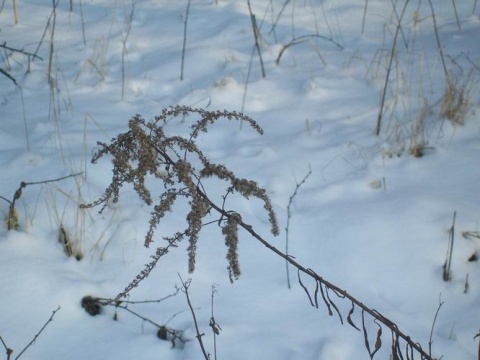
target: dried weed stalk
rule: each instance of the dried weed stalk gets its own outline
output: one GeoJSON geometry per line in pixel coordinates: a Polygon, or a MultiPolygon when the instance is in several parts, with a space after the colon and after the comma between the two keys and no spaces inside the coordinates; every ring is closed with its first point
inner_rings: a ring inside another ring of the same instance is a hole
{"type": "Polygon", "coordinates": [[[157,304],[175,296],[179,293],[180,288],[176,287],[176,291],[171,294],[159,299],[153,300],[147,300],[137,301],[125,300],[121,301],[117,299],[100,298],[87,295],[82,298],[80,304],[89,315],[94,316],[100,315],[103,311],[103,307],[110,306],[116,308],[113,317],[114,322],[119,320],[118,310],[122,310],[140,319],[144,322],[149,323],[157,328],[157,336],[159,339],[171,342],[172,348],[176,348],[177,344],[183,345],[188,341],[184,336],[182,330],[178,330],[167,326],[169,321],[173,319],[178,313],[174,314],[168,321],[161,325],[154,321],[140,314],[136,311],[132,310],[132,305],[143,304],[157,304]]]}
{"type": "Polygon", "coordinates": [[[191,272],[195,269],[195,257],[200,230],[207,224],[216,223],[221,227],[227,247],[228,271],[231,281],[240,275],[237,249],[238,239],[238,228],[241,228],[271,251],[297,269],[298,281],[313,307],[319,308],[322,302],[328,310],[329,315],[337,315],[343,324],[345,318],[349,325],[363,334],[367,351],[372,359],[382,346],[382,329],[386,328],[391,336],[391,359],[414,359],[414,354],[419,355],[422,360],[435,360],[420,345],[400,330],[396,324],[374,309],[370,308],[341,288],[323,278],[313,270],[298,263],[295,258],[282,252],[256,232],[251,225],[244,221],[238,212],[226,208],[228,195],[235,192],[246,198],[255,197],[261,200],[268,215],[272,234],[278,235],[279,229],[272,205],[264,189],[260,188],[254,181],[238,178],[224,166],[211,163],[197,146],[196,140],[200,133],[206,132],[209,125],[222,118],[244,121],[262,135],[262,130],[254,120],[240,113],[225,111],[209,111],[188,107],[179,106],[165,110],[151,122],[147,122],[139,115],[134,116],[129,123],[130,130],[117,136],[110,144],[99,143],[101,149],[93,158],[93,163],[106,155],[111,155],[113,164],[113,177],[103,196],[96,201],[83,207],[102,206],[100,211],[104,210],[109,201],[118,202],[121,187],[127,183],[131,183],[142,200],[150,206],[154,203],[150,190],[146,185],[147,178],[157,178],[163,185],[163,190],[151,214],[150,226],[145,239],[145,245],[150,247],[157,226],[165,215],[173,209],[174,202],[180,198],[186,198],[191,208],[186,217],[187,229],[165,238],[167,245],[158,247],[152,259],[116,299],[124,297],[152,271],[161,257],[167,254],[171,247],[176,247],[181,240],[188,238],[188,267],[191,272]],[[177,136],[167,136],[164,131],[164,124],[172,117],[184,117],[188,115],[199,116],[198,120],[191,125],[188,138],[177,136]],[[208,178],[214,178],[228,182],[222,204],[217,203],[206,190],[202,182],[208,178]],[[369,342],[367,319],[378,327],[373,346],[369,342]],[[348,314],[344,314],[334,300],[340,300],[348,303],[351,308],[348,314]],[[220,216],[215,221],[205,222],[207,216],[220,216]],[[304,284],[300,275],[307,276],[310,280],[310,284],[304,284]],[[360,309],[360,314],[354,316],[355,308],[360,309]]]}
{"type": "Polygon", "coordinates": [[[16,202],[22,197],[23,191],[27,186],[34,185],[45,184],[49,183],[56,182],[69,178],[78,176],[82,174],[81,172],[54,179],[32,182],[27,182],[21,181],[19,188],[15,192],[12,201],[2,196],[0,198],[1,199],[9,203],[9,209],[7,217],[5,220],[5,223],[7,227],[7,230],[19,230],[20,228],[19,218],[17,210],[15,206],[16,202]]]}
{"type": "MultiPolygon", "coordinates": [[[[24,347],[14,359],[15,360],[19,359],[38,339],[42,333],[49,324],[51,322],[52,322],[55,315],[60,309],[60,306],[58,306],[57,309],[53,310],[51,315],[48,320],[44,323],[40,330],[36,333],[29,343],[24,347]]],[[[5,349],[7,357],[7,360],[13,359],[12,358],[12,357],[14,350],[8,347],[7,345],[1,336],[0,337],[0,341],[5,349]]]]}
{"type": "Polygon", "coordinates": [[[225,111],[208,111],[188,107],[178,106],[173,108],[164,109],[153,121],[148,122],[139,115],[134,116],[129,122],[129,131],[118,135],[110,144],[99,142],[101,148],[93,157],[93,164],[106,155],[112,156],[113,174],[111,183],[99,199],[81,207],[90,207],[101,205],[101,213],[110,201],[115,203],[119,200],[120,189],[129,182],[141,199],[148,205],[153,205],[154,201],[151,190],[146,183],[148,178],[156,178],[164,185],[158,201],[153,207],[145,240],[145,246],[149,247],[154,240],[154,234],[158,225],[167,213],[171,212],[176,201],[182,198],[187,199],[190,209],[186,216],[187,228],[163,239],[168,243],[157,248],[152,260],[120,296],[124,296],[149,274],[161,257],[167,254],[170,248],[177,246],[184,238],[188,238],[188,270],[192,273],[195,269],[195,259],[199,234],[213,206],[205,191],[202,181],[208,178],[217,178],[228,183],[218,223],[221,227],[227,247],[228,270],[231,281],[240,275],[240,270],[237,251],[239,214],[224,208],[228,194],[237,193],[246,198],[255,197],[263,201],[271,226],[271,232],[278,236],[279,230],[273,208],[265,190],[259,187],[256,182],[236,177],[234,173],[223,165],[211,163],[195,143],[200,134],[206,132],[209,125],[222,118],[245,121],[260,134],[264,132],[254,120],[240,113],[225,111]],[[191,125],[188,138],[175,135],[169,137],[163,129],[168,118],[195,115],[200,118],[191,125]]]}

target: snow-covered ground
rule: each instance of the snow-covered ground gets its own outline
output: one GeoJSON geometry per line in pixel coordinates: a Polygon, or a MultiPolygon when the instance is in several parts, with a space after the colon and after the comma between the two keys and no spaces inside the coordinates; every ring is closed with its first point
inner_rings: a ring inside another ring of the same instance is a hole
{"type": "MultiPolygon", "coordinates": [[[[15,203],[20,228],[8,231],[6,221],[0,231],[0,336],[15,358],[57,311],[32,345],[21,355],[20,359],[202,359],[193,319],[180,281],[190,279],[189,294],[204,344],[212,359],[308,359],[331,360],[369,359],[363,333],[329,315],[320,297],[319,309],[313,308],[290,265],[291,290],[287,288],[286,263],[243,230],[239,232],[240,278],[231,285],[227,272],[226,247],[217,223],[204,227],[199,238],[195,273],[188,274],[187,241],[161,259],[149,277],[129,293],[129,301],[156,300],[175,294],[159,302],[121,304],[145,319],[122,309],[106,306],[98,317],[88,315],[80,304],[84,296],[114,299],[139,273],[165,237],[183,229],[186,212],[179,206],[158,227],[154,244],[147,250],[143,245],[151,211],[129,186],[122,189],[120,200],[98,215],[98,208],[80,209],[79,204],[89,203],[100,197],[112,178],[109,158],[90,164],[98,141],[107,142],[128,128],[128,120],[137,113],[149,121],[167,107],[179,104],[209,110],[241,111],[256,120],[266,133],[261,136],[241,122],[219,120],[196,143],[213,162],[224,164],[239,177],[251,179],[267,190],[279,219],[280,236],[272,237],[267,216],[260,201],[239,199],[228,204],[265,239],[284,252],[289,199],[300,184],[291,204],[288,251],[297,261],[385,316],[428,353],[430,340],[433,358],[477,360],[480,295],[480,269],[474,255],[480,253],[480,147],[479,135],[480,9],[475,0],[433,2],[434,16],[429,1],[318,1],[250,0],[258,28],[258,42],[265,74],[263,78],[248,1],[84,0],[52,2],[41,0],[18,0],[18,24],[11,2],[2,2],[0,12],[0,68],[17,82],[0,73],[0,187],[2,217],[8,219],[10,203],[22,182],[28,183],[15,203]],[[451,108],[464,122],[463,126],[442,117],[447,80],[457,96],[451,108]],[[451,281],[441,279],[455,212],[451,281]],[[67,257],[59,240],[60,224],[83,259],[67,257]],[[157,324],[177,332],[186,343],[159,340],[157,324]],[[387,77],[380,136],[374,134],[387,77]],[[212,288],[214,320],[222,329],[215,339],[209,324],[212,314],[212,288]],[[463,106],[455,106],[463,88],[463,106]],[[35,183],[77,174],[54,182],[35,183]],[[184,39],[185,51],[181,78],[184,39]]],[[[189,126],[198,116],[168,120],[164,130],[170,135],[187,135],[189,126]]],[[[374,358],[390,359],[392,333],[383,325],[382,347],[374,358]]],[[[351,303],[330,293],[346,321],[351,303]]],[[[366,315],[370,346],[373,350],[378,326],[366,315]]],[[[303,275],[302,282],[314,294],[316,284],[303,275]]],[[[351,319],[361,328],[361,313],[357,307],[351,319]]],[[[213,181],[214,192],[221,193],[226,183],[213,181]]]]}

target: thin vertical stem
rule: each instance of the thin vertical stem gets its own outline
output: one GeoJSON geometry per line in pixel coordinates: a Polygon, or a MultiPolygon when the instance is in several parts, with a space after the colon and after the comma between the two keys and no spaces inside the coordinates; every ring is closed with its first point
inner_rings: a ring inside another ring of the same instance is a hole
{"type": "Polygon", "coordinates": [[[27,151],[30,151],[30,146],[28,130],[27,123],[26,115],[25,104],[24,100],[23,91],[21,87],[19,87],[22,105],[23,116],[25,133],[27,147],[27,151]]]}
{"type": "Polygon", "coordinates": [[[126,33],[123,41],[122,54],[122,83],[121,98],[122,102],[124,100],[125,80],[125,55],[127,51],[126,45],[127,41],[131,28],[132,23],[133,21],[134,11],[136,2],[132,0],[132,6],[130,14],[128,19],[128,23],[126,33]]]}
{"type": "Polygon", "coordinates": [[[52,69],[53,65],[54,43],[54,38],[56,23],[56,7],[58,3],[59,0],[55,1],[56,0],[52,0],[53,8],[53,17],[51,34],[50,43],[49,63],[48,66],[48,81],[51,87],[52,85],[53,87],[52,69]]]}
{"type": "Polygon", "coordinates": [[[197,336],[196,336],[200,346],[202,352],[205,359],[208,360],[210,358],[204,346],[202,339],[201,339],[204,334],[200,334],[200,332],[198,324],[194,310],[189,297],[188,289],[191,283],[191,279],[190,279],[185,282],[183,280],[179,273],[178,275],[181,281],[182,285],[183,292],[185,293],[187,301],[189,308],[191,311],[197,336]]]}
{"type": "Polygon", "coordinates": [[[13,5],[14,19],[14,23],[17,24],[18,24],[19,21],[18,16],[18,11],[17,0],[13,0],[13,5]]]}
{"type": "Polygon", "coordinates": [[[445,76],[447,82],[447,86],[450,86],[450,80],[447,69],[443,53],[443,51],[438,32],[438,30],[436,22],[436,18],[433,5],[431,0],[428,0],[431,10],[433,21],[434,28],[434,32],[437,44],[438,50],[440,55],[443,68],[445,76]]]}
{"type": "Polygon", "coordinates": [[[455,0],[452,0],[452,2],[454,10],[456,20],[459,32],[460,30],[461,32],[461,25],[460,23],[458,14],[455,0]]]}
{"type": "Polygon", "coordinates": [[[247,2],[250,14],[255,41],[255,46],[257,50],[259,57],[260,64],[262,73],[262,77],[266,78],[265,71],[262,57],[261,48],[260,50],[259,40],[260,36],[259,29],[257,24],[255,15],[253,14],[249,0],[247,0],[247,2]]]}
{"type": "Polygon", "coordinates": [[[406,8],[410,0],[406,0],[399,19],[398,18],[398,22],[393,41],[388,67],[382,94],[381,103],[378,116],[377,118],[377,122],[374,134],[375,136],[379,136],[381,128],[382,121],[387,89],[391,71],[392,66],[395,53],[398,36],[401,28],[401,22],[405,13],[406,8]]]}
{"type": "Polygon", "coordinates": [[[188,0],[185,17],[184,26],[184,34],[182,50],[181,65],[180,81],[181,80],[183,80],[184,76],[184,67],[185,53],[187,38],[187,28],[188,22],[189,12],[191,1],[192,0],[188,0]]]}
{"type": "Polygon", "coordinates": [[[363,36],[364,32],[366,16],[368,5],[368,0],[365,0],[364,10],[363,14],[362,23],[361,33],[363,36]]]}
{"type": "Polygon", "coordinates": [[[85,47],[86,45],[85,26],[83,10],[82,1],[83,0],[80,0],[79,3],[80,13],[82,25],[82,31],[83,43],[85,47]]]}
{"type": "MultiPolygon", "coordinates": [[[[287,222],[285,230],[286,236],[285,254],[288,258],[289,254],[289,238],[290,220],[292,216],[291,207],[294,199],[297,194],[299,189],[305,182],[310,175],[311,175],[312,171],[310,168],[309,171],[303,179],[298,183],[297,183],[294,191],[290,197],[289,200],[287,207],[287,222]]],[[[289,263],[287,259],[286,262],[286,267],[287,285],[289,290],[291,287],[290,277],[289,272],[289,263]]]]}

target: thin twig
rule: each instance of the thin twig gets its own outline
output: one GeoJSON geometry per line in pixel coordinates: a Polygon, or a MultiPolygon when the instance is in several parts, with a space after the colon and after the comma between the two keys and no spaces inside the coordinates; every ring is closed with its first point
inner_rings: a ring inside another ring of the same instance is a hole
{"type": "Polygon", "coordinates": [[[436,321],[441,307],[444,303],[441,299],[441,295],[439,301],[439,305],[436,311],[432,325],[429,340],[429,354],[431,357],[432,351],[432,346],[433,342],[432,337],[433,339],[433,333],[436,321]]]}
{"type": "MultiPolygon", "coordinates": [[[[53,9],[52,12],[49,17],[48,16],[47,22],[41,37],[36,49],[35,50],[33,54],[33,58],[32,61],[34,61],[36,57],[42,59],[36,55],[40,48],[46,35],[47,30],[50,24],[50,22],[55,13],[53,9]]],[[[57,0],[57,4],[58,2],[60,0],[57,0]]]]}
{"type": "Polygon", "coordinates": [[[9,203],[10,204],[13,202],[8,199],[2,196],[0,196],[0,200],[1,199],[9,203]]]}
{"type": "Polygon", "coordinates": [[[212,329],[213,333],[214,351],[214,359],[217,360],[217,351],[216,340],[216,336],[219,335],[221,328],[216,322],[214,316],[214,296],[217,291],[215,285],[212,285],[211,298],[211,317],[210,322],[209,324],[212,329]]]}
{"type": "Polygon", "coordinates": [[[305,35],[302,35],[298,37],[294,38],[288,43],[282,46],[282,48],[279,53],[276,60],[275,61],[276,65],[279,65],[281,58],[283,54],[289,47],[306,42],[313,38],[318,38],[323,39],[329,41],[335,45],[338,48],[343,50],[344,48],[342,45],[335,41],[331,38],[318,34],[309,34],[305,35]]]}
{"type": "Polygon", "coordinates": [[[6,344],[1,336],[0,335],[0,340],[2,343],[6,351],[7,356],[7,360],[10,360],[11,354],[13,353],[13,349],[9,348],[6,344]]]}
{"type": "Polygon", "coordinates": [[[206,351],[202,340],[202,336],[204,336],[204,334],[200,334],[200,332],[196,317],[195,312],[191,303],[188,291],[188,289],[191,283],[191,279],[188,279],[185,283],[183,280],[180,274],[178,274],[179,277],[182,284],[182,291],[185,293],[187,300],[188,305],[191,311],[196,331],[196,337],[199,343],[202,352],[205,359],[209,360],[209,356],[206,351]]]}
{"type": "Polygon", "coordinates": [[[9,79],[15,84],[13,85],[19,86],[15,78],[10,75],[9,73],[4,70],[0,68],[0,73],[7,77],[9,79]]]}
{"type": "Polygon", "coordinates": [[[157,327],[157,328],[161,328],[159,327],[163,326],[156,323],[150,319],[143,316],[130,309],[125,305],[120,305],[122,304],[116,305],[110,304],[109,305],[117,307],[115,308],[120,308],[143,320],[144,321],[149,323],[157,327]]]}
{"type": "MultiPolygon", "coordinates": [[[[77,176],[82,174],[82,172],[77,173],[62,177],[56,179],[46,180],[34,182],[21,182],[19,188],[15,192],[13,196],[13,201],[8,201],[10,204],[9,210],[9,214],[7,224],[8,230],[11,230],[16,223],[16,222],[12,223],[10,220],[16,218],[15,203],[17,200],[21,198],[23,189],[27,186],[32,185],[43,184],[60,181],[68,178],[77,176]]],[[[6,200],[3,196],[2,199],[6,200]]]]}
{"type": "Polygon", "coordinates": [[[22,182],[23,186],[21,187],[24,187],[30,185],[44,184],[53,182],[57,182],[65,179],[78,176],[83,174],[83,172],[80,172],[76,173],[64,176],[59,178],[47,180],[32,182],[22,182]]]}
{"type": "Polygon", "coordinates": [[[1,45],[0,43],[0,48],[3,48],[9,51],[14,52],[20,53],[29,57],[36,58],[43,60],[41,57],[33,53],[29,52],[26,51],[22,49],[18,49],[10,47],[5,44],[8,44],[4,41],[1,45]]]}
{"type": "Polygon", "coordinates": [[[37,339],[50,322],[53,321],[53,318],[58,311],[60,310],[60,306],[58,306],[56,310],[53,311],[51,316],[50,317],[35,336],[15,358],[15,360],[16,360],[33,344],[37,339]]]}
{"type": "MultiPolygon", "coordinates": [[[[286,236],[286,240],[285,253],[288,257],[289,255],[289,236],[290,220],[292,215],[291,210],[291,206],[296,195],[300,187],[304,184],[307,179],[312,173],[311,168],[309,168],[309,171],[299,183],[297,183],[294,191],[292,195],[290,196],[289,201],[287,207],[287,222],[285,230],[286,236]]],[[[289,271],[289,264],[287,260],[286,262],[286,266],[287,284],[289,290],[291,287],[289,271]]]]}
{"type": "Polygon", "coordinates": [[[181,288],[175,287],[175,292],[164,297],[159,299],[153,300],[134,301],[128,300],[123,300],[103,298],[99,298],[96,300],[98,300],[100,304],[105,306],[114,304],[116,306],[115,304],[121,302],[121,303],[130,304],[136,304],[155,303],[159,303],[177,295],[181,288]]]}
{"type": "Polygon", "coordinates": [[[270,34],[274,31],[277,24],[281,16],[287,5],[290,1],[291,0],[286,0],[283,5],[280,11],[277,16],[276,20],[275,20],[269,33],[270,34]]]}

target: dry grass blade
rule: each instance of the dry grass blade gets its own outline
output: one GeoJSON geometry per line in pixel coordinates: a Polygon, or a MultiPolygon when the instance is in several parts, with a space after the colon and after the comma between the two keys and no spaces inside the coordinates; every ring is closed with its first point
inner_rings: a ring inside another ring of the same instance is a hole
{"type": "Polygon", "coordinates": [[[471,72],[464,84],[459,85],[456,81],[449,79],[446,85],[445,93],[442,98],[440,115],[447,119],[454,124],[463,125],[465,122],[465,116],[471,104],[471,72]]]}
{"type": "Polygon", "coordinates": [[[398,36],[402,27],[401,22],[403,19],[409,0],[406,0],[397,24],[393,40],[386,77],[385,78],[385,83],[383,87],[379,112],[377,118],[377,122],[374,133],[376,137],[380,135],[382,123],[386,97],[387,89],[389,82],[393,62],[397,44],[398,36]]]}
{"type": "Polygon", "coordinates": [[[446,258],[445,263],[443,267],[443,280],[446,281],[450,281],[452,278],[451,267],[453,252],[454,242],[455,224],[456,216],[456,212],[455,210],[453,217],[453,222],[451,227],[449,231],[449,237],[446,258]]]}

